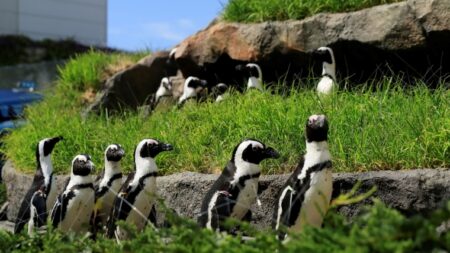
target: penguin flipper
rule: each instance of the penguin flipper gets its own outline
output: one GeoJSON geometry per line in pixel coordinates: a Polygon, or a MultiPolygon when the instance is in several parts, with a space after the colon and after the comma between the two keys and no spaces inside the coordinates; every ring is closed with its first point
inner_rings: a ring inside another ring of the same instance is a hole
{"type": "Polygon", "coordinates": [[[69,200],[76,196],[75,195],[73,191],[69,190],[69,191],[64,192],[60,195],[58,197],[53,207],[51,215],[51,219],[53,227],[57,228],[60,222],[65,218],[65,214],[67,209],[67,207],[69,200]]]}
{"type": "Polygon", "coordinates": [[[229,199],[229,194],[226,192],[222,192],[218,197],[216,203],[216,207],[214,208],[213,217],[210,218],[214,221],[217,221],[218,224],[215,227],[214,224],[216,222],[213,222],[213,228],[215,229],[218,227],[220,231],[223,231],[227,229],[223,226],[226,219],[229,218],[232,212],[233,200],[229,199]]]}
{"type": "Polygon", "coordinates": [[[107,238],[113,238],[116,228],[116,221],[125,219],[130,211],[132,207],[128,204],[127,195],[132,191],[132,187],[129,185],[132,181],[134,177],[134,173],[130,173],[127,178],[125,182],[122,186],[119,192],[114,201],[113,207],[107,221],[107,238]]]}
{"type": "Polygon", "coordinates": [[[155,205],[153,205],[149,214],[148,219],[156,228],[157,225],[157,214],[156,210],[155,205]]]}
{"type": "Polygon", "coordinates": [[[31,202],[31,211],[29,212],[35,212],[35,213],[31,215],[35,220],[34,224],[37,224],[38,228],[46,224],[47,217],[46,202],[46,198],[45,194],[41,191],[36,191],[33,195],[31,202]]]}
{"type": "Polygon", "coordinates": [[[30,217],[30,213],[31,199],[34,193],[34,190],[30,190],[25,196],[23,200],[22,201],[16,220],[14,230],[14,234],[18,234],[24,228],[25,224],[29,221],[30,217]]]}

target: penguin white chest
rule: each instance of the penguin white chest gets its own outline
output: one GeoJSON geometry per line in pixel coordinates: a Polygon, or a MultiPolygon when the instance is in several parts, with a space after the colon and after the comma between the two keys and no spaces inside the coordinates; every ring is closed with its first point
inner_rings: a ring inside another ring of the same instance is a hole
{"type": "Polygon", "coordinates": [[[131,223],[135,225],[138,230],[141,230],[147,223],[148,218],[155,201],[156,187],[156,177],[150,177],[145,180],[144,183],[145,186],[139,193],[136,197],[134,204],[135,209],[133,208],[130,212],[126,220],[127,223],[131,223]]]}
{"type": "Polygon", "coordinates": [[[85,232],[89,231],[90,219],[94,206],[94,190],[91,188],[86,188],[84,189],[74,190],[75,196],[69,200],[64,218],[59,224],[59,228],[64,231],[85,232]]]}
{"type": "Polygon", "coordinates": [[[254,77],[249,77],[248,80],[247,87],[248,89],[253,88],[255,88],[259,90],[262,90],[262,86],[261,82],[258,78],[254,77]]]}
{"type": "Polygon", "coordinates": [[[121,186],[121,179],[118,179],[113,181],[113,182],[107,191],[101,198],[97,200],[97,208],[99,208],[99,213],[97,214],[101,219],[104,225],[105,224],[106,224],[107,219],[110,212],[112,208],[114,201],[121,186]]]}
{"type": "Polygon", "coordinates": [[[248,211],[253,203],[255,203],[257,197],[258,187],[258,183],[259,179],[257,178],[254,178],[246,180],[245,185],[239,192],[239,194],[236,200],[236,202],[233,208],[233,210],[230,216],[237,219],[242,219],[248,211]]]}
{"type": "Polygon", "coordinates": [[[323,76],[319,82],[317,86],[317,92],[320,93],[325,94],[329,94],[333,91],[335,84],[332,78],[331,78],[327,76],[323,76]]]}
{"type": "Polygon", "coordinates": [[[299,231],[303,228],[305,224],[316,227],[320,227],[322,225],[323,219],[328,209],[331,200],[332,188],[332,173],[330,169],[324,169],[324,170],[317,172],[312,173],[311,176],[310,187],[305,193],[305,197],[303,202],[301,208],[300,214],[291,230],[299,231]]]}
{"type": "Polygon", "coordinates": [[[52,180],[50,182],[50,190],[47,196],[46,203],[47,212],[51,212],[53,206],[56,200],[57,196],[57,192],[55,179],[53,177],[52,180]]]}

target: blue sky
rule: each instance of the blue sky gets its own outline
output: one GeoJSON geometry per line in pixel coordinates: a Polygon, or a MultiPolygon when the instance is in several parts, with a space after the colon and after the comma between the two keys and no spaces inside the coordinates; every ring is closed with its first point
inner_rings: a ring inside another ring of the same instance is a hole
{"type": "Polygon", "coordinates": [[[155,1],[149,0],[135,0],[131,1],[117,0],[108,0],[108,46],[121,49],[132,51],[143,49],[149,49],[153,50],[170,48],[188,36],[207,26],[222,10],[222,6],[227,0],[162,0],[155,1]]]}

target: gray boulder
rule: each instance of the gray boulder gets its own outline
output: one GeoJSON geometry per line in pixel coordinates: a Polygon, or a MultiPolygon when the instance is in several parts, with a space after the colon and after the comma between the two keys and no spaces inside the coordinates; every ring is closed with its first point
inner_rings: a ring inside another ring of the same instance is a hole
{"type": "Polygon", "coordinates": [[[410,0],[403,2],[378,6],[348,13],[323,13],[301,20],[293,20],[278,22],[267,22],[252,24],[217,22],[181,42],[175,55],[178,65],[184,76],[195,75],[207,79],[212,83],[238,83],[242,81],[234,69],[235,65],[242,62],[257,62],[262,66],[264,81],[291,80],[310,75],[309,66],[314,65],[314,73],[320,75],[321,63],[314,60],[311,52],[321,46],[331,46],[335,52],[338,77],[348,77],[350,81],[361,82],[370,78],[383,77],[386,73],[393,74],[407,73],[409,77],[421,77],[436,81],[443,77],[432,74],[434,69],[445,75],[450,73],[450,63],[442,60],[450,51],[450,0],[410,0]]]}
{"type": "Polygon", "coordinates": [[[156,52],[142,59],[136,64],[128,68],[117,73],[107,80],[103,90],[98,93],[94,101],[87,109],[85,113],[86,114],[92,111],[99,111],[105,109],[112,111],[123,108],[130,108],[135,109],[148,103],[151,95],[155,93],[159,86],[162,78],[175,75],[177,70],[175,65],[168,62],[169,56],[169,51],[159,51],[161,52],[156,52]]]}

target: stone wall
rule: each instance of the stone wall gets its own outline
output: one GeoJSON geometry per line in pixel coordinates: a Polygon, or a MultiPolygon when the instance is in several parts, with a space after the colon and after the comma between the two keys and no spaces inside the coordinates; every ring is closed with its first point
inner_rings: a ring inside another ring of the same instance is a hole
{"type": "MultiPolygon", "coordinates": [[[[340,194],[349,191],[358,180],[362,182],[359,192],[365,192],[375,185],[378,189],[374,196],[380,199],[389,206],[409,215],[420,213],[426,213],[443,205],[450,199],[450,169],[418,169],[406,171],[379,171],[360,173],[334,173],[333,194],[334,198],[340,194]]],[[[166,176],[162,176],[157,179],[159,193],[167,207],[174,210],[178,214],[190,218],[196,219],[200,211],[200,207],[204,194],[219,175],[185,172],[166,176]]],[[[258,227],[270,227],[275,201],[279,190],[290,175],[284,174],[282,175],[269,175],[261,176],[259,186],[261,206],[255,204],[252,208],[253,212],[253,223],[258,227]]],[[[17,214],[22,199],[31,184],[32,176],[17,173],[9,160],[3,168],[2,177],[7,187],[7,193],[9,202],[8,219],[13,221],[17,214]]],[[[346,216],[351,217],[359,213],[363,203],[340,207],[339,211],[346,216]]],[[[60,192],[67,176],[56,176],[58,188],[60,192]]],[[[364,203],[371,202],[367,199],[364,203]]]]}

